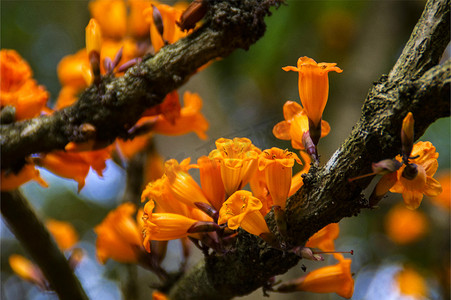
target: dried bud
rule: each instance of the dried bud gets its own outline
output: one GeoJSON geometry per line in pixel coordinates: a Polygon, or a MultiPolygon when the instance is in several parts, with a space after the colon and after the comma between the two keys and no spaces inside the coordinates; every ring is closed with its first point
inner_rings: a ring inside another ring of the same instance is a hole
{"type": "Polygon", "coordinates": [[[220,230],[220,226],[213,222],[199,221],[195,223],[188,229],[187,233],[194,233],[207,232],[216,231],[220,230]]]}
{"type": "Polygon", "coordinates": [[[302,142],[307,153],[313,158],[315,162],[318,162],[319,160],[317,154],[317,150],[315,145],[313,142],[309,131],[303,133],[302,142]]]}
{"type": "Polygon", "coordinates": [[[385,159],[376,163],[372,163],[372,169],[375,175],[376,174],[383,175],[397,171],[402,165],[399,161],[391,159],[385,159]]]}
{"type": "Polygon", "coordinates": [[[219,213],[214,208],[207,204],[202,202],[195,202],[196,207],[198,208],[204,212],[213,219],[216,220],[218,219],[219,213]]]}
{"type": "Polygon", "coordinates": [[[414,137],[414,122],[413,115],[410,111],[406,116],[403,121],[401,133],[402,148],[403,160],[407,163],[413,147],[414,137]]]}
{"type": "Polygon", "coordinates": [[[198,21],[202,19],[208,11],[209,5],[207,0],[194,0],[187,8],[183,13],[180,18],[176,23],[182,31],[193,29],[198,21]]]}
{"type": "Polygon", "coordinates": [[[161,13],[158,9],[157,7],[152,4],[152,10],[153,20],[156,27],[160,35],[163,36],[164,31],[164,27],[161,13]]]}

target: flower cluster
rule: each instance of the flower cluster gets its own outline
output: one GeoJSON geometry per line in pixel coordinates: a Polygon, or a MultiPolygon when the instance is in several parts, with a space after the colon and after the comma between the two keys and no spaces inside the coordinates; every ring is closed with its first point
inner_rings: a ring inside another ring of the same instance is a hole
{"type": "MultiPolygon", "coordinates": [[[[52,114],[54,110],[59,110],[71,105],[77,100],[80,93],[91,84],[99,84],[103,76],[121,76],[131,66],[139,61],[140,57],[149,52],[156,52],[165,45],[176,41],[192,31],[183,32],[176,24],[187,4],[177,4],[173,7],[153,1],[139,0],[124,1],[120,0],[96,0],[89,3],[89,8],[93,17],[86,28],[86,47],[75,54],[64,57],[59,64],[57,71],[62,87],[57,100],[53,108],[46,107],[48,92],[31,78],[32,72],[28,64],[13,50],[1,50],[1,90],[2,122],[9,122],[5,118],[7,109],[11,110],[9,123],[45,114],[52,114]],[[162,22],[160,30],[154,33],[156,18],[162,22]]],[[[144,150],[153,134],[180,135],[195,132],[200,138],[205,139],[209,124],[201,112],[202,100],[198,94],[185,92],[183,96],[184,107],[181,106],[178,91],[171,91],[162,103],[143,112],[142,117],[129,131],[130,137],[126,140],[118,138],[112,147],[95,140],[96,128],[92,124],[86,123],[80,126],[79,130],[88,139],[83,142],[69,142],[63,151],[56,151],[46,154],[39,154],[27,159],[26,164],[11,170],[2,170],[1,190],[12,190],[32,179],[44,186],[48,186],[40,177],[35,165],[45,168],[59,176],[75,180],[78,184],[78,192],[84,187],[85,179],[92,167],[100,177],[106,166],[106,160],[116,155],[124,162],[139,151],[144,150]]]]}

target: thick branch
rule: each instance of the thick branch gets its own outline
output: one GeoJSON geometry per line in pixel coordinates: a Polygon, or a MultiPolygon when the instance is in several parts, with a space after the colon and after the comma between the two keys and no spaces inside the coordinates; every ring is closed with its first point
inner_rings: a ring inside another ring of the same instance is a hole
{"type": "Polygon", "coordinates": [[[181,86],[197,69],[213,59],[227,56],[237,48],[247,49],[261,37],[265,30],[264,16],[269,15],[270,6],[279,4],[277,0],[247,0],[245,1],[210,1],[210,11],[204,25],[192,34],[174,44],[164,47],[153,57],[146,59],[140,64],[130,69],[124,76],[117,78],[104,78],[99,86],[92,86],[83,93],[77,103],[51,115],[6,125],[1,125],[1,160],[2,168],[20,166],[24,158],[30,154],[47,152],[63,148],[70,141],[82,142],[88,138],[82,129],[82,124],[89,123],[96,127],[96,139],[100,145],[106,145],[114,141],[115,137],[127,137],[127,130],[138,120],[145,109],[161,103],[167,93],[181,86]]]}
{"type": "MultiPolygon", "coordinates": [[[[323,168],[312,167],[304,180],[304,187],[288,200],[286,214],[290,239],[286,242],[292,245],[303,245],[310,236],[326,225],[357,214],[364,208],[368,208],[368,201],[360,194],[372,179],[349,183],[348,179],[370,171],[371,163],[382,159],[395,157],[401,151],[400,133],[402,121],[409,110],[414,114],[416,138],[420,137],[427,127],[438,118],[449,116],[451,107],[449,102],[451,61],[447,61],[444,65],[437,65],[441,55],[449,41],[449,1],[429,1],[423,14],[402,55],[391,73],[391,79],[384,75],[369,93],[362,109],[361,119],[354,127],[350,135],[323,168]],[[421,55],[414,55],[416,50],[410,47],[422,41],[421,55]],[[418,28],[425,28],[434,23],[425,34],[418,34],[418,28]],[[413,51],[414,61],[407,60],[408,51],[413,51]],[[410,72],[412,64],[423,71],[410,72]]],[[[270,277],[283,273],[296,264],[298,259],[289,254],[270,248],[258,238],[244,232],[240,232],[236,251],[225,255],[208,257],[191,272],[185,275],[170,293],[170,299],[229,299],[233,297],[247,294],[266,283],[270,277]]],[[[268,221],[273,229],[274,225],[272,219],[268,221]]]]}
{"type": "Polygon", "coordinates": [[[88,299],[81,286],[70,267],[65,257],[58,248],[43,224],[37,217],[25,198],[17,191],[12,192],[1,192],[1,213],[12,231],[33,259],[39,266],[52,288],[62,300],[73,300],[88,299]]]}

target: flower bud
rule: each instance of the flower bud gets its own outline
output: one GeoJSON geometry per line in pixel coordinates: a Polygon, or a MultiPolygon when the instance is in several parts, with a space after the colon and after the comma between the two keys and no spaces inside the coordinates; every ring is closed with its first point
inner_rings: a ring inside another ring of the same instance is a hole
{"type": "Polygon", "coordinates": [[[411,153],[413,148],[414,136],[414,121],[413,116],[411,112],[409,112],[403,120],[402,128],[401,133],[402,149],[403,159],[404,161],[408,161],[408,159],[411,153]]]}

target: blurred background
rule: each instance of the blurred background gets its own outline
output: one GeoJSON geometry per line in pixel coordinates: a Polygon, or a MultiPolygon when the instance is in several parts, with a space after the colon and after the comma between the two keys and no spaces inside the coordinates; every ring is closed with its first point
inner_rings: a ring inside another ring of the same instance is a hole
{"type": "MultiPolygon", "coordinates": [[[[281,67],[295,64],[300,56],[308,56],[319,62],[335,62],[343,70],[343,74],[329,73],[330,87],[329,100],[323,116],[331,125],[331,134],[320,141],[318,150],[321,156],[321,162],[325,163],[347,136],[360,116],[361,105],[373,83],[383,74],[387,74],[397,59],[424,7],[426,1],[289,1],[268,17],[266,35],[247,51],[239,50],[194,76],[180,91],[188,90],[200,94],[204,102],[202,111],[210,123],[207,140],[200,140],[194,133],[178,137],[155,136],[155,145],[164,159],[175,158],[179,161],[189,156],[193,160],[212,151],[216,138],[249,137],[257,147],[264,149],[274,146],[292,149],[289,141],[278,140],[271,134],[273,125],[283,120],[282,107],[286,100],[298,100],[297,74],[283,71],[281,67]]],[[[450,247],[449,173],[450,163],[450,119],[441,119],[434,123],[420,140],[433,142],[440,154],[438,171],[435,176],[448,190],[443,192],[449,206],[437,205],[438,200],[425,197],[419,210],[422,227],[421,234],[409,241],[399,241],[391,230],[390,216],[394,214],[391,209],[403,201],[400,194],[392,194],[381,202],[379,209],[363,211],[358,217],[344,219],[340,223],[341,232],[335,247],[341,250],[354,250],[352,269],[356,283],[353,299],[449,299],[450,247]],[[400,291],[394,276],[402,269],[414,270],[427,288],[427,295],[422,298],[411,298],[400,291]]],[[[34,183],[25,184],[21,189],[41,217],[68,221],[74,225],[80,237],[78,245],[86,251],[86,255],[77,269],[77,274],[91,299],[124,299],[125,285],[133,283],[137,291],[136,299],[149,299],[151,294],[149,285],[156,277],[143,269],[108,261],[105,266],[98,263],[95,256],[95,234],[92,228],[100,223],[109,211],[120,205],[125,187],[125,171],[112,161],[108,161],[103,179],[91,172],[83,190],[78,194],[75,181],[62,179],[42,169],[41,174],[50,185],[46,190],[34,183]]],[[[89,20],[88,1],[19,1],[1,1],[1,48],[16,49],[32,67],[35,79],[47,88],[51,95],[50,101],[55,102],[61,87],[56,74],[56,66],[62,58],[84,47],[84,29],[89,20]]],[[[56,299],[55,295],[44,292],[13,274],[8,263],[8,257],[15,252],[29,257],[2,221],[1,234],[1,299],[56,299]]],[[[341,299],[336,294],[316,294],[299,292],[291,294],[271,294],[272,299],[341,299]]],[[[166,267],[176,269],[182,249],[177,242],[171,242],[166,267]]],[[[309,270],[336,263],[332,257],[323,262],[314,264],[302,261],[309,270]]],[[[300,265],[279,278],[284,279],[299,277],[304,274],[300,265]]],[[[262,291],[258,290],[242,299],[259,299],[263,297],[262,291]]],[[[194,254],[188,262],[193,265],[202,255],[194,254]]],[[[443,58],[450,58],[448,49],[443,58]]],[[[374,183],[366,192],[368,196],[374,183]]]]}

